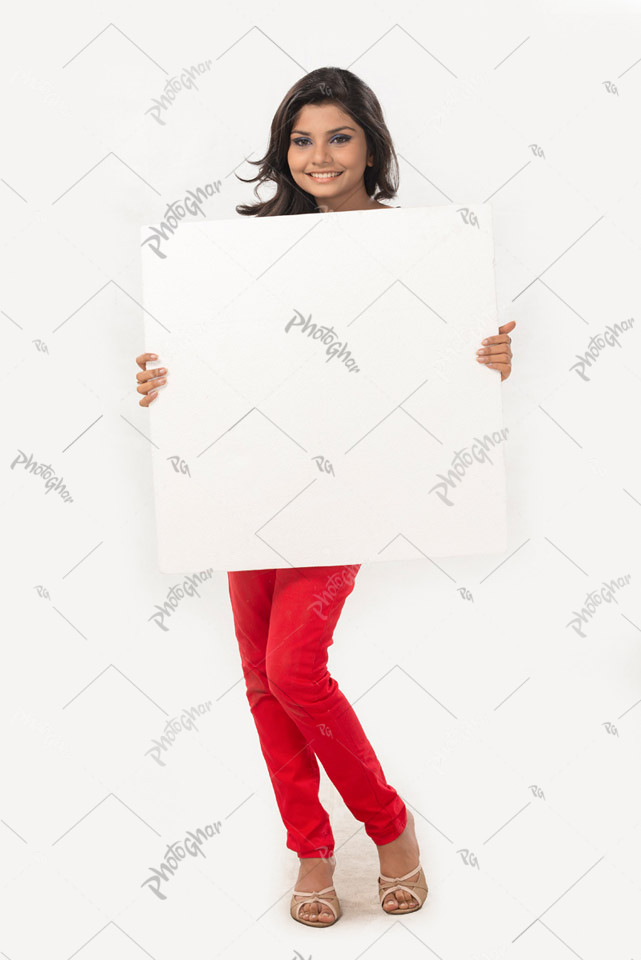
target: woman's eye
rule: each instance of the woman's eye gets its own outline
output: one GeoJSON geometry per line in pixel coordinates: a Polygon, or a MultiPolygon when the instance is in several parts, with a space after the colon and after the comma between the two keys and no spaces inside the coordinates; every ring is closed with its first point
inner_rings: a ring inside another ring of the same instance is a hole
{"type": "MultiPolygon", "coordinates": [[[[351,140],[351,137],[348,135],[338,135],[333,138],[331,142],[338,140],[344,142],[351,140]]],[[[293,143],[300,146],[305,144],[302,142],[310,142],[308,138],[301,137],[294,140],[293,139],[293,143]]]]}

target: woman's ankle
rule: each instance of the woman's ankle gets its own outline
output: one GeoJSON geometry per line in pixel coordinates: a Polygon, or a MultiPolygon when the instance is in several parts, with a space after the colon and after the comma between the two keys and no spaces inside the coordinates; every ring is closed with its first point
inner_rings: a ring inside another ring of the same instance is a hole
{"type": "Polygon", "coordinates": [[[325,858],[299,858],[299,872],[297,882],[297,886],[301,889],[320,889],[331,883],[334,873],[335,864],[330,862],[325,858]]]}
{"type": "MultiPolygon", "coordinates": [[[[408,809],[407,823],[405,827],[395,839],[387,843],[376,846],[380,863],[393,864],[392,869],[396,870],[407,861],[417,862],[420,858],[420,850],[414,827],[414,817],[408,809]]],[[[402,872],[407,872],[408,867],[402,872]]]]}

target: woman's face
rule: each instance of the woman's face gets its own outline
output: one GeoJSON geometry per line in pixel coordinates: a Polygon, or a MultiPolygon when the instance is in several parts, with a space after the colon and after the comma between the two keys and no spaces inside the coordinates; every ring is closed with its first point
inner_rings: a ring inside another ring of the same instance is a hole
{"type": "Polygon", "coordinates": [[[372,200],[365,190],[364,179],[365,167],[373,164],[373,155],[368,153],[364,129],[333,103],[306,104],[296,117],[292,128],[287,158],[293,180],[305,191],[312,194],[321,210],[346,210],[365,209],[379,205],[372,200]],[[317,178],[312,174],[325,172],[338,175],[325,178],[317,178]]]}

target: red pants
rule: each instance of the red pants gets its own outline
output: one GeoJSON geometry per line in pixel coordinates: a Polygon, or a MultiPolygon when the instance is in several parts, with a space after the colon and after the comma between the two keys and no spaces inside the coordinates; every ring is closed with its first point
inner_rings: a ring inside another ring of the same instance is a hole
{"type": "Polygon", "coordinates": [[[364,823],[366,833],[378,846],[396,839],[406,826],[407,812],[402,798],[386,781],[383,770],[352,707],[327,669],[328,649],[333,642],[333,632],[360,565],[271,569],[228,572],[229,590],[248,699],[278,805],[287,833],[287,846],[301,857],[330,857],[334,851],[334,839],[328,816],[318,797],[320,774],[317,757],[355,818],[364,823]]]}

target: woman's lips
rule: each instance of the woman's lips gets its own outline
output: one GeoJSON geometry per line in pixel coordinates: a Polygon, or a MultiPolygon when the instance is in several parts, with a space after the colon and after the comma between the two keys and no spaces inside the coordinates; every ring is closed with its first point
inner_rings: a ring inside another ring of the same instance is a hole
{"type": "Polygon", "coordinates": [[[337,179],[341,174],[342,176],[342,171],[335,176],[327,177],[317,177],[310,173],[305,174],[311,177],[311,179],[318,183],[331,182],[337,179]]]}

